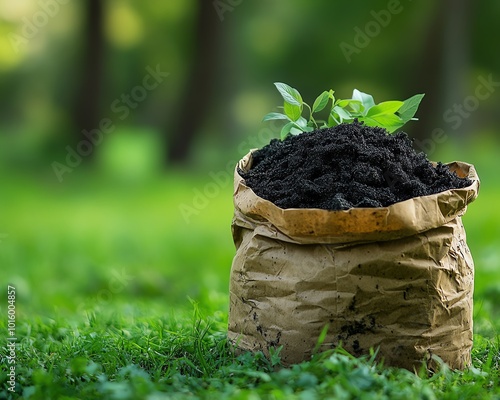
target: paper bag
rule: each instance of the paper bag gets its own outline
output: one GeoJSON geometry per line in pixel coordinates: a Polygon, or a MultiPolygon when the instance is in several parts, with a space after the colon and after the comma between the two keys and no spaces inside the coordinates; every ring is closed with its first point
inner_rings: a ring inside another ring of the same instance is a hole
{"type": "Polygon", "coordinates": [[[341,345],[354,356],[369,354],[369,348],[379,349],[378,356],[387,365],[413,369],[436,354],[453,369],[461,369],[470,365],[472,341],[472,312],[474,268],[461,219],[468,204],[476,198],[479,190],[479,180],[473,165],[459,162],[448,164],[461,178],[466,176],[474,182],[468,187],[411,199],[382,208],[356,208],[343,211],[332,211],[316,209],[282,209],[255,194],[246,184],[237,171],[251,168],[252,157],[251,152],[239,162],[235,171],[234,214],[232,230],[237,251],[231,269],[228,338],[238,350],[263,351],[267,356],[269,348],[283,346],[281,353],[283,365],[309,360],[321,332],[328,324],[328,332],[320,351],[341,345]]]}

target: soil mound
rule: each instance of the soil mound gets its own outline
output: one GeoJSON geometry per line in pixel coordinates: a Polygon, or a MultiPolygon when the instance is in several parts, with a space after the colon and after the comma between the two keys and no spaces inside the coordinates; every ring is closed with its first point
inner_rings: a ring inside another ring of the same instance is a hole
{"type": "Polygon", "coordinates": [[[433,194],[451,189],[469,186],[472,182],[466,178],[460,178],[446,166],[440,163],[435,166],[431,164],[424,153],[415,151],[407,134],[402,132],[391,136],[384,128],[371,127],[356,122],[289,137],[283,141],[273,139],[268,145],[253,153],[253,166],[248,172],[238,171],[249,187],[259,196],[272,202],[282,208],[317,208],[331,210],[343,210],[355,207],[383,207],[415,197],[433,194]]]}

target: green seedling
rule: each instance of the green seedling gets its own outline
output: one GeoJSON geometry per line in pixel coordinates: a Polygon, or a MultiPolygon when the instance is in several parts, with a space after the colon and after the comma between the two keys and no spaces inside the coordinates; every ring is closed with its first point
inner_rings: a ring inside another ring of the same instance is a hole
{"type": "Polygon", "coordinates": [[[422,99],[425,94],[417,94],[404,101],[387,101],[375,104],[373,97],[354,88],[352,99],[336,99],[332,90],[322,92],[315,100],[312,106],[303,101],[302,97],[296,89],[284,83],[276,82],[275,85],[284,100],[283,113],[273,112],[266,115],[262,121],[277,120],[282,120],[286,122],[281,131],[281,138],[285,139],[288,135],[295,135],[319,129],[328,128],[344,123],[351,123],[356,119],[367,126],[384,128],[391,134],[411,120],[416,120],[414,116],[422,99]],[[314,118],[316,114],[326,109],[328,110],[327,120],[314,118]],[[304,108],[307,110],[304,117],[304,108]]]}

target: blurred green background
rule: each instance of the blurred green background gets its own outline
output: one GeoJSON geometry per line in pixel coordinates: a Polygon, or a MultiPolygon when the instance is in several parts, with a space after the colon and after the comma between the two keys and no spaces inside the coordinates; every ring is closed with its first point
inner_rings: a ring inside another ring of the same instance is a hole
{"type": "Polygon", "coordinates": [[[407,98],[416,93],[426,93],[416,121],[406,127],[418,150],[425,150],[431,159],[446,162],[457,159],[475,164],[482,181],[480,197],[470,207],[464,219],[476,267],[476,314],[485,316],[476,327],[486,333],[498,329],[500,297],[500,217],[497,205],[500,194],[496,163],[499,149],[500,55],[496,41],[500,2],[489,0],[396,1],[202,0],[135,1],[127,0],[0,0],[0,267],[2,284],[12,283],[18,288],[19,311],[25,315],[82,314],[91,309],[114,310],[141,303],[149,313],[169,313],[177,307],[190,307],[187,295],[201,302],[209,311],[226,313],[230,265],[234,252],[230,229],[232,213],[232,170],[236,161],[251,148],[260,147],[279,134],[279,126],[260,122],[264,113],[275,111],[281,100],[272,83],[280,80],[297,88],[309,103],[323,90],[334,89],[339,98],[349,98],[354,87],[374,95],[376,101],[407,98]],[[84,144],[90,137],[94,145],[84,144]]]}

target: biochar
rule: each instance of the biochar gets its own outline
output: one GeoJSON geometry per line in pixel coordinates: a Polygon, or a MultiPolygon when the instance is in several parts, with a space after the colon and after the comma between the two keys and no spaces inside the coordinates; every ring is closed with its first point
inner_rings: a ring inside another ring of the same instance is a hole
{"type": "Polygon", "coordinates": [[[267,145],[253,153],[253,163],[249,172],[239,171],[248,186],[259,196],[272,202],[282,208],[316,208],[330,210],[344,210],[355,207],[385,207],[411,198],[439,193],[451,189],[467,187],[473,183],[468,179],[459,177],[442,163],[432,164],[424,153],[415,151],[411,140],[406,133],[389,134],[386,130],[378,127],[371,127],[356,122],[287,137],[284,141],[274,139],[267,145]]]}

